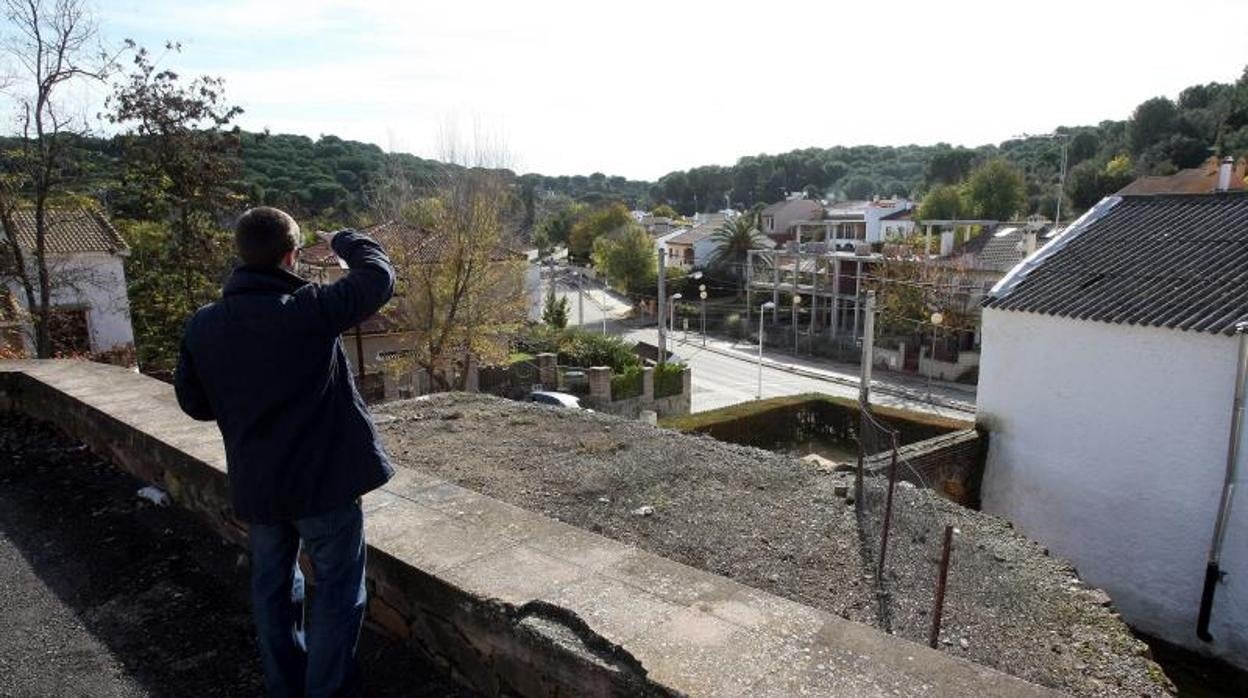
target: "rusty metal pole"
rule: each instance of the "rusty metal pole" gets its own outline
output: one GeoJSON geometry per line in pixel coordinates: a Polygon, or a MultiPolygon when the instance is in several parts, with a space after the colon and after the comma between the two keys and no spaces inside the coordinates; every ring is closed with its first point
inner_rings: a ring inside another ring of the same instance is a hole
{"type": "Polygon", "coordinates": [[[889,537],[893,499],[896,480],[898,460],[896,438],[894,433],[893,438],[892,453],[889,474],[889,479],[882,530],[880,553],[876,574],[877,581],[882,581],[889,537]]]}
{"type": "Polygon", "coordinates": [[[943,608],[951,549],[953,525],[946,525],[944,532],[941,557],[932,615],[932,623],[929,636],[929,646],[935,650],[938,645],[943,613],[943,608]]]}
{"type": "Polygon", "coordinates": [[[858,448],[857,467],[855,473],[855,511],[861,525],[861,517],[863,513],[864,477],[864,465],[866,444],[865,439],[866,430],[868,426],[865,406],[860,401],[860,420],[858,434],[858,448]]]}

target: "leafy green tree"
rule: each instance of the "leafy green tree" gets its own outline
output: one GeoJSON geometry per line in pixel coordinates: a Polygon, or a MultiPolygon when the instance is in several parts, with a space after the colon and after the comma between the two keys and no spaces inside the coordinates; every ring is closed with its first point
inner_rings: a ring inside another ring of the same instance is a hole
{"type": "Polygon", "coordinates": [[[1113,193],[1130,183],[1133,176],[1133,168],[1129,156],[1122,154],[1104,165],[1100,165],[1093,161],[1086,161],[1072,168],[1066,183],[1066,192],[1077,210],[1085,210],[1094,205],[1104,197],[1113,193]]]}
{"type": "Polygon", "coordinates": [[[1026,187],[1024,177],[1020,170],[1003,159],[997,158],[984,163],[973,171],[966,185],[967,198],[974,209],[976,215],[986,219],[1007,220],[1024,210],[1027,205],[1026,187]]]}
{"type": "Polygon", "coordinates": [[[578,259],[585,260],[591,259],[595,242],[598,238],[623,228],[633,222],[630,212],[623,204],[615,203],[597,209],[585,215],[574,224],[569,234],[569,252],[578,259]]]}
{"type": "Polygon", "coordinates": [[[595,267],[603,271],[611,282],[629,294],[643,291],[657,276],[657,258],[652,237],[642,228],[632,222],[594,239],[592,255],[595,267]]]}
{"type": "Polygon", "coordinates": [[[1099,139],[1095,133],[1089,130],[1083,130],[1073,136],[1068,146],[1068,166],[1073,166],[1096,156],[1100,143],[1099,139]]]}
{"type": "Polygon", "coordinates": [[[1178,115],[1177,107],[1169,98],[1157,97],[1145,101],[1136,107],[1127,125],[1127,141],[1132,153],[1138,155],[1150,146],[1174,132],[1178,115]]]}
{"type": "Polygon", "coordinates": [[[863,175],[853,175],[846,180],[844,187],[844,193],[847,198],[851,200],[861,200],[870,198],[876,192],[877,186],[876,182],[870,177],[863,175]]]}
{"type": "Polygon", "coordinates": [[[928,160],[924,170],[924,181],[929,187],[935,185],[954,185],[959,184],[965,180],[971,171],[978,154],[974,151],[966,148],[951,148],[946,146],[932,155],[928,160]]]}
{"type": "Polygon", "coordinates": [[[766,248],[768,238],[761,230],[759,215],[756,211],[748,214],[742,214],[725,221],[711,236],[715,248],[709,260],[710,266],[738,280],[739,284],[739,295],[744,295],[745,271],[749,252],[766,248]]]}
{"type": "MultiPolygon", "coordinates": [[[[174,319],[181,320],[217,295],[220,281],[232,259],[232,246],[222,243],[221,221],[235,214],[243,198],[231,187],[241,172],[239,132],[229,125],[243,110],[225,103],[222,79],[204,76],[184,84],[175,72],[158,69],[146,49],[137,48],[132,72],[118,85],[108,99],[108,121],[129,129],[122,139],[125,155],[124,178],[137,192],[147,219],[169,221],[170,234],[166,242],[170,264],[163,271],[178,277],[183,297],[174,319]]],[[[132,305],[147,302],[141,297],[132,299],[132,305]]],[[[179,47],[172,43],[166,48],[176,51],[179,47]]]]}
{"type": "Polygon", "coordinates": [[[657,217],[678,218],[680,214],[668,204],[661,204],[651,209],[650,214],[657,217]]]}
{"type": "Polygon", "coordinates": [[[541,231],[550,247],[560,245],[568,245],[571,237],[572,231],[584,209],[582,204],[571,203],[548,214],[537,226],[537,230],[541,231]]]}
{"type": "Polygon", "coordinates": [[[940,184],[929,190],[920,203],[918,210],[918,218],[926,220],[950,220],[964,217],[968,217],[962,194],[958,187],[950,184],[940,184]]]}
{"type": "Polygon", "coordinates": [[[557,296],[553,293],[548,296],[542,312],[542,321],[547,325],[553,328],[560,329],[566,328],[569,320],[569,302],[566,296],[557,296]]]}

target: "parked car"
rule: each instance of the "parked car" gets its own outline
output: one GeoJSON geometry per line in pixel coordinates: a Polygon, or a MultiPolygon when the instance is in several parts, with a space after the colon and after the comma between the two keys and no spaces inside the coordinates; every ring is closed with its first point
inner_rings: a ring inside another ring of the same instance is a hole
{"type": "Polygon", "coordinates": [[[577,409],[582,409],[579,398],[574,395],[566,393],[553,391],[532,391],[529,396],[528,401],[541,404],[564,408],[577,409]]]}

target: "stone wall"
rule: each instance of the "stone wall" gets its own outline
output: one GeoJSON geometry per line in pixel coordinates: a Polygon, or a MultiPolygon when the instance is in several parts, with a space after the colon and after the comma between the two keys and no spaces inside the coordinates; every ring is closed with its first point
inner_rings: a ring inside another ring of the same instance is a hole
{"type": "MultiPolygon", "coordinates": [[[[898,450],[898,479],[935,490],[951,500],[963,505],[978,508],[986,451],[987,434],[981,435],[976,429],[966,429],[903,445],[898,450]]],[[[871,456],[863,465],[870,474],[887,476],[891,463],[891,451],[871,456]]]]}
{"type": "Polygon", "coordinates": [[[681,375],[681,393],[660,398],[655,398],[655,370],[652,366],[644,368],[642,374],[642,394],[635,397],[618,400],[612,399],[611,382],[612,373],[610,367],[595,367],[588,369],[590,388],[590,395],[582,399],[584,405],[597,411],[633,419],[638,418],[643,411],[653,411],[660,417],[686,415],[690,413],[692,388],[691,369],[685,365],[681,375]]]}
{"type": "MultiPolygon", "coordinates": [[[[1049,695],[1032,684],[699,570],[693,569],[458,487],[414,469],[402,466],[392,482],[365,497],[370,621],[445,668],[454,678],[489,695],[551,696],[790,695],[1049,695]]],[[[236,544],[244,540],[245,530],[228,507],[224,451],[215,425],[190,420],[179,411],[170,386],[120,368],[80,362],[0,362],[0,411],[18,411],[53,423],[125,471],[165,488],[175,501],[236,544]]]]}

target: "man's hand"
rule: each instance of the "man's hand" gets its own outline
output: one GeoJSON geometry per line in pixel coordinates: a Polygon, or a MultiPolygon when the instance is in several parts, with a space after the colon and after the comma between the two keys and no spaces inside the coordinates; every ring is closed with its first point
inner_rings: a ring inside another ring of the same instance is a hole
{"type": "Polygon", "coordinates": [[[323,241],[332,248],[332,243],[333,239],[338,233],[338,231],[329,232],[317,230],[314,235],[320,240],[323,241]]]}

